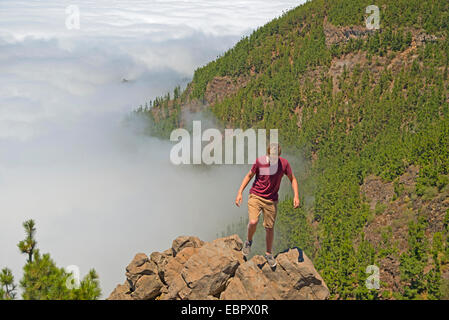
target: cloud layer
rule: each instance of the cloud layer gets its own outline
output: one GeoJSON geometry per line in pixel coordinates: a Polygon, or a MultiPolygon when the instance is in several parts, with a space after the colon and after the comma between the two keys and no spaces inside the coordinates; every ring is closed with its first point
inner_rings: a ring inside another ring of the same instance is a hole
{"type": "Polygon", "coordinates": [[[195,234],[207,239],[215,236],[226,223],[246,214],[246,210],[234,208],[232,202],[246,166],[228,166],[204,169],[174,166],[168,161],[171,144],[135,134],[122,126],[123,116],[139,105],[180,85],[185,85],[195,69],[231,47],[240,37],[299,3],[295,1],[234,0],[230,1],[203,0],[117,1],[33,1],[1,0],[0,8],[0,267],[11,267],[17,280],[21,278],[21,267],[26,259],[18,253],[16,245],[23,237],[21,222],[32,217],[37,223],[39,248],[44,252],[50,252],[59,266],[78,265],[83,276],[90,267],[95,267],[100,275],[104,298],[108,295],[116,284],[123,281],[123,269],[135,253],[166,249],[178,234],[195,234]],[[80,12],[80,30],[68,30],[65,26],[67,5],[78,5],[80,12]]]}

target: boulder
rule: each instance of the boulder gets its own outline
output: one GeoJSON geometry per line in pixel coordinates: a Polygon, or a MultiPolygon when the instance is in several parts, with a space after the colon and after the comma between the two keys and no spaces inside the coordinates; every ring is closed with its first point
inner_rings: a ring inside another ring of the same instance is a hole
{"type": "Polygon", "coordinates": [[[133,299],[130,295],[131,293],[129,285],[126,283],[124,284],[119,284],[113,291],[108,298],[108,300],[133,300],[133,299]]]}
{"type": "Polygon", "coordinates": [[[251,259],[251,260],[239,266],[236,271],[235,276],[229,283],[226,289],[220,294],[220,299],[225,300],[252,300],[256,299],[269,300],[277,300],[281,298],[279,294],[280,289],[277,283],[269,280],[264,274],[257,264],[257,259],[251,259]]]}
{"type": "Polygon", "coordinates": [[[230,244],[223,242],[215,241],[205,245],[199,249],[196,254],[191,256],[189,260],[185,263],[181,272],[182,277],[186,283],[187,287],[191,289],[189,297],[193,299],[204,299],[210,296],[214,297],[218,297],[221,292],[225,289],[228,279],[233,276],[239,265],[244,262],[241,252],[234,250],[234,244],[231,240],[230,244]]]}
{"type": "Polygon", "coordinates": [[[190,236],[180,236],[174,240],[172,244],[172,248],[173,256],[174,256],[183,249],[187,247],[199,248],[203,245],[203,241],[201,241],[198,237],[190,236]]]}
{"type": "Polygon", "coordinates": [[[144,275],[140,277],[135,286],[137,288],[131,293],[131,297],[136,300],[148,300],[153,299],[160,295],[163,285],[158,275],[154,274],[152,275],[144,275]]]}
{"type": "Polygon", "coordinates": [[[151,253],[150,258],[142,253],[137,254],[126,269],[126,282],[122,285],[118,285],[110,295],[108,299],[113,300],[146,300],[150,299],[169,300],[214,300],[219,299],[228,300],[279,299],[320,300],[327,299],[329,295],[329,290],[321,277],[315,269],[311,261],[301,249],[295,248],[281,253],[276,256],[277,264],[276,268],[270,268],[264,257],[256,255],[248,261],[244,260],[241,250],[243,243],[237,235],[233,235],[208,242],[203,242],[199,238],[183,236],[175,239],[170,249],[161,253],[155,252],[151,253]]]}
{"type": "Polygon", "coordinates": [[[132,291],[135,291],[135,286],[138,281],[142,276],[147,275],[154,275],[158,274],[158,270],[156,264],[148,258],[147,254],[142,253],[138,253],[131,262],[126,268],[126,277],[132,291]]]}

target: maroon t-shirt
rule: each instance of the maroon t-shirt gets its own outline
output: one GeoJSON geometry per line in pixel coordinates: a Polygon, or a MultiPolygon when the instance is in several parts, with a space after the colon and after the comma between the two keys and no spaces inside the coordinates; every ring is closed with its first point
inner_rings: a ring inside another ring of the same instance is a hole
{"type": "Polygon", "coordinates": [[[252,194],[274,201],[278,201],[278,192],[283,175],[291,175],[292,171],[289,162],[285,159],[280,156],[276,165],[270,165],[267,160],[267,156],[263,156],[258,158],[252,167],[250,171],[256,174],[255,180],[249,192],[252,194]]]}

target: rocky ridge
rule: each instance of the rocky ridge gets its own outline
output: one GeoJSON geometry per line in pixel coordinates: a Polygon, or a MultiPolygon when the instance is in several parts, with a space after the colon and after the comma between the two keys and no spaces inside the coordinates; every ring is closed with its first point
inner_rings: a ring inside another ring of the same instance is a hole
{"type": "Polygon", "coordinates": [[[290,249],[276,256],[277,264],[276,268],[270,268],[263,257],[256,255],[246,262],[241,252],[243,243],[236,234],[209,242],[205,242],[196,237],[182,236],[175,239],[171,248],[163,252],[152,252],[149,257],[143,253],[138,253],[126,268],[126,279],[123,284],[119,284],[109,296],[107,300],[218,300],[287,299],[303,299],[318,300],[327,299],[329,295],[329,290],[321,277],[315,269],[311,261],[300,248],[290,249]]]}

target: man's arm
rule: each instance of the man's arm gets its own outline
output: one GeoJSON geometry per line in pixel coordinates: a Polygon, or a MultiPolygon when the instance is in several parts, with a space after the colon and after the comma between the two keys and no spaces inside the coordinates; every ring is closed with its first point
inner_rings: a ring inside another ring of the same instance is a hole
{"type": "Polygon", "coordinates": [[[235,202],[235,204],[239,207],[242,201],[242,194],[247,185],[251,180],[255,174],[251,171],[249,171],[247,175],[244,178],[239,189],[235,202]]]}
{"type": "Polygon", "coordinates": [[[294,204],[293,202],[294,208],[298,208],[300,204],[298,189],[298,184],[296,178],[292,172],[290,175],[287,175],[290,181],[291,181],[292,187],[294,194],[294,204]]]}

